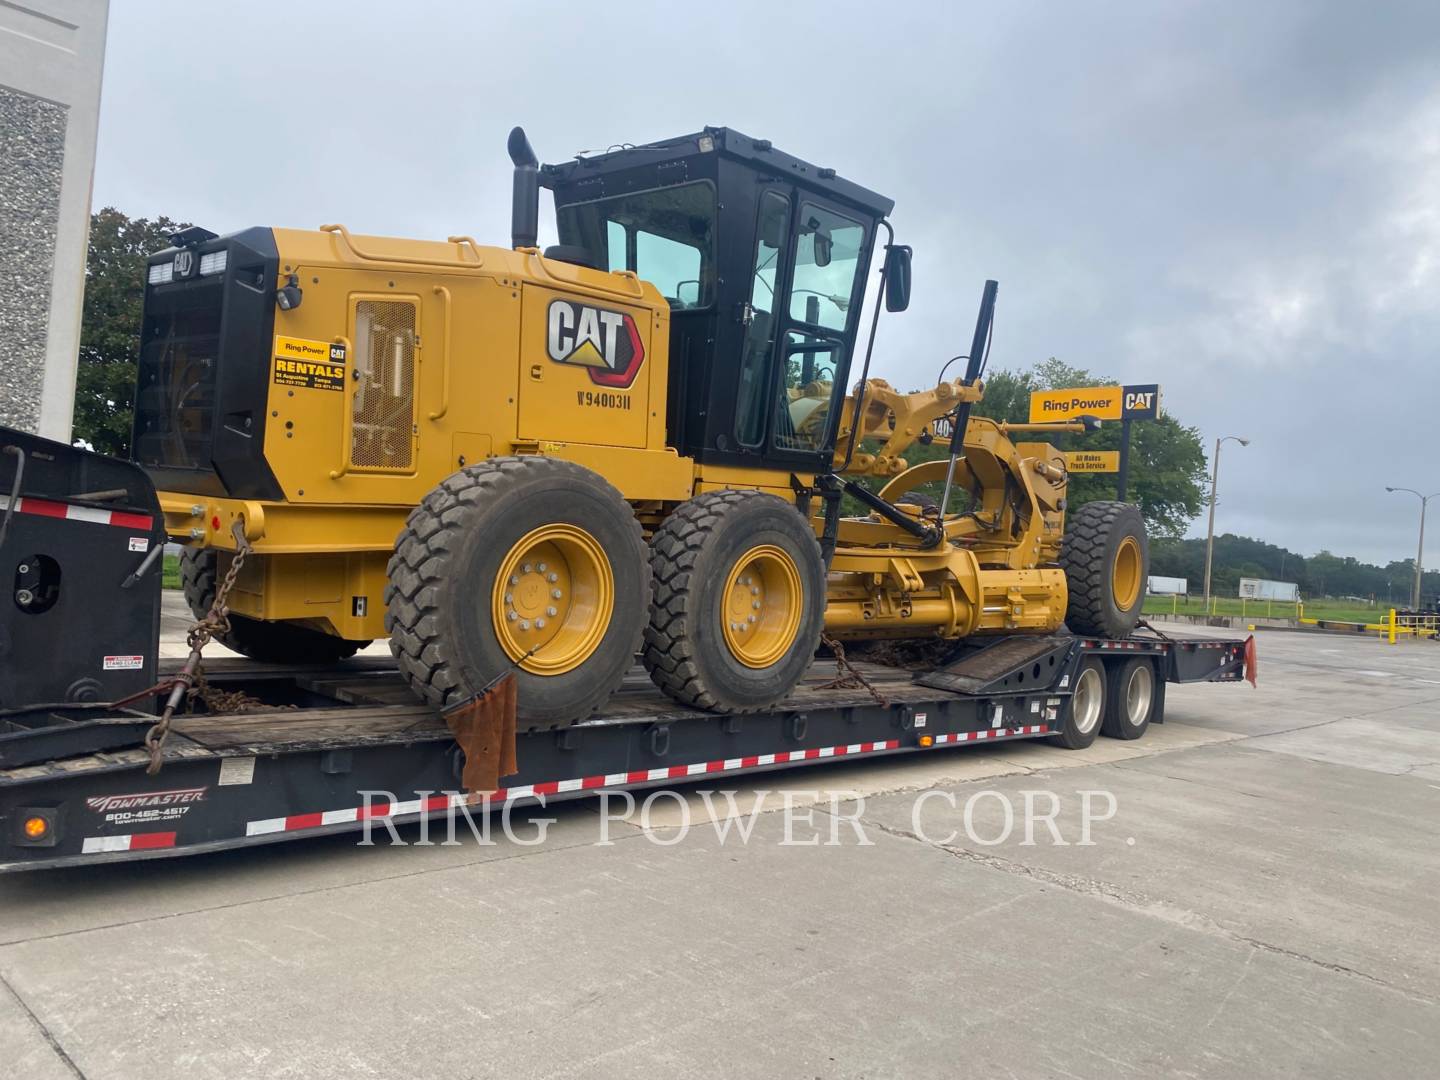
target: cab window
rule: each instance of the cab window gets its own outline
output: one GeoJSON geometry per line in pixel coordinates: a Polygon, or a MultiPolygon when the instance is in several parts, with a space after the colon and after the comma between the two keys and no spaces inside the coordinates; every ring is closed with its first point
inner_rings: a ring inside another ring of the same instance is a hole
{"type": "Polygon", "coordinates": [[[866,231],[864,226],[834,211],[807,203],[802,204],[796,227],[796,250],[789,312],[791,320],[839,331],[847,325],[850,309],[856,298],[856,287],[861,272],[860,255],[865,246],[866,231]]]}
{"type": "Polygon", "coordinates": [[[714,187],[709,182],[697,182],[557,208],[557,227],[561,244],[585,248],[595,264],[612,270],[628,270],[654,285],[676,311],[707,307],[713,302],[716,200],[714,187]]]}
{"type": "Polygon", "coordinates": [[[751,268],[750,293],[745,315],[745,335],[741,359],[736,406],[736,435],[741,445],[753,447],[760,444],[765,434],[766,402],[772,398],[767,386],[776,332],[776,289],[783,252],[789,229],[790,201],[778,193],[768,191],[759,202],[757,236],[751,268]]]}

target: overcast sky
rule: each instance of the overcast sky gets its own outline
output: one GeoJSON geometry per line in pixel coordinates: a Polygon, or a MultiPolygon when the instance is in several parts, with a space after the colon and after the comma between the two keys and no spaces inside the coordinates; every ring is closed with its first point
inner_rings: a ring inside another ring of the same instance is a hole
{"type": "MultiPolygon", "coordinates": [[[[543,161],[727,124],[895,198],[898,235],[916,249],[914,300],[907,314],[882,321],[875,372],[906,388],[928,383],[946,357],[966,350],[983,279],[1002,283],[991,367],[1024,368],[1051,355],[1125,382],[1161,382],[1167,411],[1205,435],[1248,435],[1250,447],[1225,446],[1217,527],[1314,553],[1322,548],[1379,562],[1414,556],[1418,502],[1383,490],[1385,484],[1440,490],[1440,3],[1329,2],[1070,4],[543,3],[183,2],[113,0],[93,201],[139,216],[165,214],[223,232],[254,224],[311,227],[337,220],[360,232],[434,238],[459,233],[507,244],[510,173],[503,142],[511,125],[523,123],[543,161]]],[[[1440,563],[1440,513],[1435,514],[1427,563],[1440,563]]]]}

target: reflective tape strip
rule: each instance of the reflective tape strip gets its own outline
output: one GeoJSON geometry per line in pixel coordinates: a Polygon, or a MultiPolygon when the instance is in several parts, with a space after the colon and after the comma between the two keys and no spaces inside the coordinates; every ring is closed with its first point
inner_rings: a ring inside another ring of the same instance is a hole
{"type": "MultiPolygon", "coordinates": [[[[152,519],[147,515],[105,510],[46,500],[25,497],[19,499],[15,508],[18,513],[99,524],[148,533],[152,526],[152,519]]],[[[0,495],[0,510],[8,509],[11,501],[9,496],[0,495]]]]}
{"type": "MultiPolygon", "coordinates": [[[[630,784],[737,771],[758,766],[880,752],[899,748],[899,740],[886,740],[726,759],[627,772],[540,782],[497,790],[481,800],[485,804],[495,804],[571,791],[621,787],[630,784]]],[[[326,825],[438,811],[467,804],[464,794],[442,794],[423,799],[279,817],[247,822],[246,836],[305,830],[326,825]]],[[[1037,727],[1029,730],[1038,732],[1046,729],[1037,727]]]]}
{"type": "Polygon", "coordinates": [[[939,745],[1017,737],[1050,733],[1050,729],[1044,725],[1028,725],[1019,727],[939,734],[934,737],[934,745],[939,745]]]}
{"type": "Polygon", "coordinates": [[[82,853],[86,854],[110,852],[146,850],[175,847],[176,833],[172,831],[93,837],[85,837],[82,844],[82,853]]]}

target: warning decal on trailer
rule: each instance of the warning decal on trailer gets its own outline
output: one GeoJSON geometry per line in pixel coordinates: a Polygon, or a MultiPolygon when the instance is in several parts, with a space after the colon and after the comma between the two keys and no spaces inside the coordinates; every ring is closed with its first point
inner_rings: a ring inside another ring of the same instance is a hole
{"type": "Polygon", "coordinates": [[[239,785],[248,785],[253,782],[255,769],[256,758],[252,756],[246,757],[227,757],[222,759],[220,763],[218,784],[222,786],[239,785]]]}
{"type": "Polygon", "coordinates": [[[113,655],[103,657],[102,669],[106,671],[133,670],[143,669],[144,663],[144,657],[140,655],[113,655]]]}

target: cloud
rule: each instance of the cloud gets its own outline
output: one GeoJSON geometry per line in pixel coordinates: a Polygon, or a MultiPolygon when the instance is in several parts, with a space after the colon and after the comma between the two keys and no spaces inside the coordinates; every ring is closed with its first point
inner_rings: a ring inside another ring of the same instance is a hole
{"type": "Polygon", "coordinates": [[[429,237],[466,233],[503,245],[508,234],[509,176],[502,142],[511,123],[524,122],[545,159],[727,123],[896,198],[899,239],[916,247],[914,305],[904,316],[882,319],[875,370],[895,384],[920,386],[967,344],[983,280],[1002,282],[992,366],[1026,367],[1051,355],[1124,381],[1163,383],[1168,410],[1206,435],[1249,434],[1251,447],[1226,450],[1219,524],[1309,553],[1322,547],[1380,562],[1412,553],[1415,513],[1383,485],[1440,486],[1433,417],[1440,398],[1440,84],[1440,4],[1344,0],[1004,5],[735,2],[720,26],[710,9],[634,2],[623,20],[603,5],[427,5],[398,22],[377,5],[328,2],[215,7],[157,0],[112,7],[94,199],[136,214],[165,213],[223,230],[259,223],[309,227],[337,219],[360,231],[429,237]],[[164,42],[191,42],[181,78],[164,42]]]}

